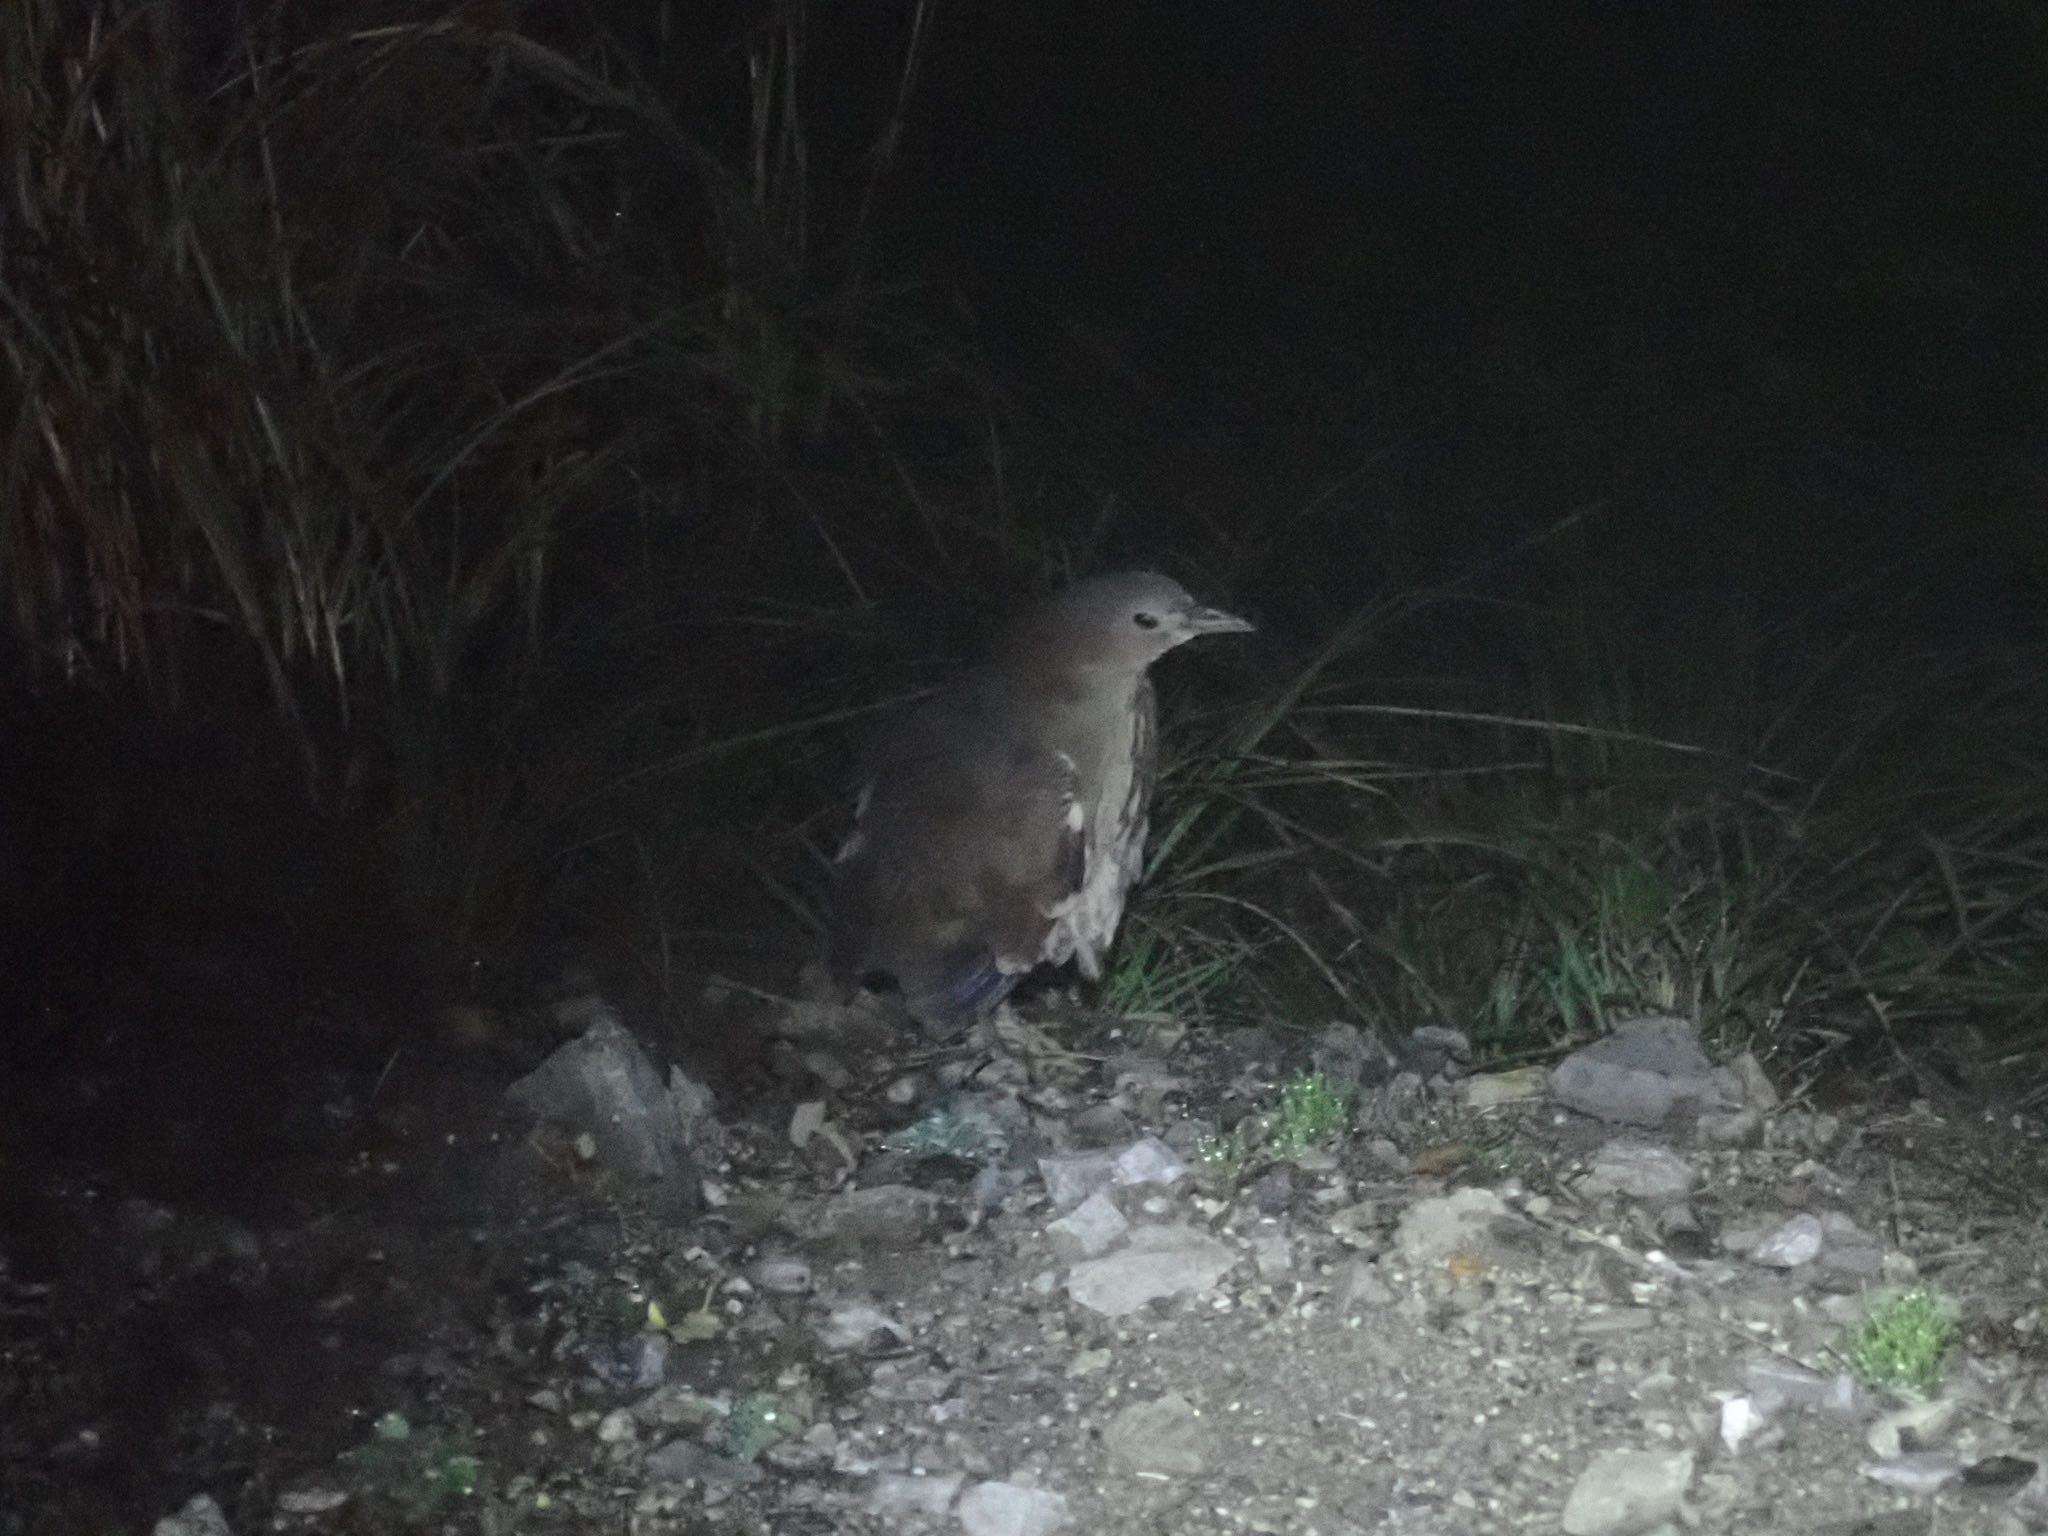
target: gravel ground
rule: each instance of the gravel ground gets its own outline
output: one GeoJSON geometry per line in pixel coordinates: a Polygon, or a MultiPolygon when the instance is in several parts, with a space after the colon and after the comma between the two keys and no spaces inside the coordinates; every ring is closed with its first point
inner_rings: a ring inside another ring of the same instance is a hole
{"type": "Polygon", "coordinates": [[[221,1530],[717,1533],[1286,1532],[2022,1532],[2043,1530],[2042,1141],[2023,1117],[1925,1103],[1886,1112],[1776,1105],[1717,1142],[1692,1127],[1619,1130],[1525,1091],[1498,1109],[1455,1072],[1366,1079],[1339,1134],[1296,1148],[1268,1127],[1205,1163],[1218,1133],[1275,1105],[1312,1050],[1283,1038],[1008,1021],[949,1052],[921,1052],[888,1035],[786,1041],[769,1089],[724,1097],[700,1144],[709,1208],[678,1216],[607,1176],[575,1133],[525,1125],[502,1108],[503,1072],[457,1057],[383,1090],[257,1217],[152,1201],[35,1169],[39,1192],[0,1226],[0,1531],[221,1530]],[[1960,1322],[1936,1389],[1916,1403],[1857,1384],[1845,1370],[1851,1337],[1872,1305],[1913,1284],[1928,1287],[1960,1322]],[[1054,1207],[1038,1159],[1087,1175],[1089,1149],[1148,1156],[1173,1179],[1100,1187],[1078,1212],[1054,1207]],[[937,1122],[974,1156],[932,1156],[937,1122]]]}

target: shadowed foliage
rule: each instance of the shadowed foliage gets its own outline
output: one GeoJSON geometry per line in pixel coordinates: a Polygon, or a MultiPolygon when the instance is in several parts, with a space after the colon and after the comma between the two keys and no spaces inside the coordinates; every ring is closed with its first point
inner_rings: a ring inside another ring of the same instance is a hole
{"type": "MultiPolygon", "coordinates": [[[[1731,1035],[1800,1044],[1798,1061],[1891,1059],[1902,1038],[2031,1051],[2047,987],[2039,634],[2003,620],[2030,589],[2016,577],[1967,612],[1968,577],[1911,570],[1927,499],[1957,510],[1941,548],[2037,548],[2011,463],[1980,457],[1894,490],[1849,474],[1875,417],[1788,416],[1825,395],[1827,345],[1757,356],[1624,340],[1662,291],[1618,298],[1607,331],[1530,294],[1518,341],[1422,367],[1396,351],[1368,381],[1304,353],[1279,389],[1288,431],[1235,445],[1141,372],[1082,308],[1010,298],[993,320],[947,285],[909,282],[921,233],[897,181],[933,58],[962,70],[976,30],[917,0],[852,34],[796,0],[741,7],[217,5],[196,0],[21,0],[1,14],[0,590],[14,691],[145,703],[165,727],[238,742],[265,794],[294,799],[442,946],[593,947],[664,995],[715,955],[762,945],[782,978],[806,945],[843,762],[870,715],[972,652],[996,610],[1081,570],[1157,562],[1264,620],[1261,650],[1192,668],[1174,683],[1154,864],[1107,982],[1111,1004],[1313,1025],[1329,1014],[1470,1028],[1499,1052],[1542,1050],[1643,1006],[1694,1010],[1731,1035]]],[[[1817,205],[1771,247],[1831,275],[1827,315],[1915,313],[1930,270],[1817,205]]],[[[1990,262],[1976,272],[2018,332],[2044,308],[2032,271],[1990,262]]],[[[1458,252],[1400,268],[1422,287],[1466,283],[1458,252]]],[[[1855,137],[1827,118],[1809,136],[1812,166],[1848,155],[1855,137]]],[[[2005,349],[2001,411],[2022,412],[2020,352],[2005,349]]],[[[1930,370],[1962,358],[1947,332],[1924,343],[1930,370]]],[[[1274,353],[1244,353],[1251,392],[1274,353]]]]}

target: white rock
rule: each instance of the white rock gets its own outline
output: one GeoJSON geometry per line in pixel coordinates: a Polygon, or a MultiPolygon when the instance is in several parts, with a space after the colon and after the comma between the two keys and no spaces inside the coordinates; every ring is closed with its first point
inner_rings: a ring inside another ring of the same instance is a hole
{"type": "Polygon", "coordinates": [[[1640,1536],[1677,1515],[1694,1467],[1694,1454],[1689,1451],[1609,1451],[1596,1456],[1574,1485],[1559,1522],[1565,1536],[1640,1536]]]}
{"type": "Polygon", "coordinates": [[[1239,1262],[1237,1252],[1211,1236],[1182,1225],[1134,1228],[1128,1248],[1120,1252],[1074,1265],[1067,1282],[1068,1293],[1075,1302],[1105,1316],[1122,1316],[1162,1297],[1206,1291],[1239,1262]]]}
{"type": "Polygon", "coordinates": [[[960,1501],[956,1515],[968,1536],[1047,1536],[1069,1524],[1070,1516],[1066,1500],[1062,1496],[1045,1490],[1009,1483],[983,1482],[969,1489],[960,1501]]]}
{"type": "Polygon", "coordinates": [[[1803,1212],[1791,1218],[1757,1244],[1749,1256],[1754,1263],[1771,1268],[1791,1269],[1810,1263],[1819,1255],[1823,1242],[1823,1228],[1819,1218],[1803,1212]]]}
{"type": "Polygon", "coordinates": [[[194,1495],[176,1514],[160,1519],[153,1528],[153,1536],[231,1536],[230,1528],[218,1503],[209,1494],[194,1495]]]}

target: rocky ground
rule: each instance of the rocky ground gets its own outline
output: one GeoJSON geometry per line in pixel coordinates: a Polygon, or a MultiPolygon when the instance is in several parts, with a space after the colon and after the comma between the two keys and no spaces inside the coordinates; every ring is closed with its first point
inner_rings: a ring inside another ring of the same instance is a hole
{"type": "Polygon", "coordinates": [[[167,1199],[0,1138],[10,1196],[0,1231],[0,1533],[233,1532],[1033,1533],[1714,1532],[2018,1533],[2048,1529],[2040,1127],[1973,1094],[1889,1109],[1811,1103],[1750,1058],[1709,1068],[1681,1022],[1647,1022],[1598,1052],[1507,1074],[1479,1070],[1452,1036],[1382,1043],[1343,1026],[1300,1035],[1008,1012],[956,1045],[932,1050],[884,1018],[710,994],[704,1018],[756,1072],[719,1080],[714,1098],[652,1069],[601,1004],[563,1009],[537,1049],[502,1018],[454,1018],[455,1044],[396,1055],[373,1076],[307,1076],[279,1115],[310,1126],[296,1157],[211,1198],[167,1199]],[[1852,1368],[1867,1315],[1917,1286],[1957,1328],[1936,1380],[1919,1395],[1866,1386],[1852,1368]],[[583,1075],[509,1082],[571,1035],[583,1075]]]}

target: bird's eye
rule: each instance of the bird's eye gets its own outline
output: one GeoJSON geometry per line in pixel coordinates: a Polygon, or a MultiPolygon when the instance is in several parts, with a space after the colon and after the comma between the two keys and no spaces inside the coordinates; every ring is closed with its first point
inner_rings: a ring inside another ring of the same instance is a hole
{"type": "Polygon", "coordinates": [[[1148,631],[1158,629],[1160,622],[1159,618],[1150,612],[1140,611],[1133,614],[1133,622],[1139,629],[1148,631]]]}

